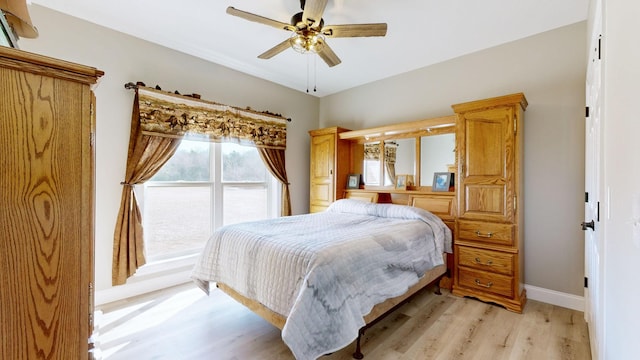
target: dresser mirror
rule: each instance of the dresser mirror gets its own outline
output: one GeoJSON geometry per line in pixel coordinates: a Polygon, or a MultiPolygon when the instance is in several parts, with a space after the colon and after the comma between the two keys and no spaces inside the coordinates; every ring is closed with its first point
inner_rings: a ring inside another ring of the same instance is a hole
{"type": "Polygon", "coordinates": [[[420,149],[420,186],[432,186],[434,172],[453,172],[451,167],[455,166],[455,133],[446,133],[431,136],[422,136],[420,139],[421,144],[420,149]]]}
{"type": "MultiPolygon", "coordinates": [[[[396,175],[412,175],[415,182],[416,187],[431,187],[434,172],[454,172],[456,159],[455,148],[455,116],[442,117],[361,130],[349,131],[340,134],[340,138],[352,141],[351,168],[351,173],[362,173],[365,186],[371,189],[380,188],[395,188],[396,175]]],[[[429,189],[414,189],[423,191],[429,189]]]]}
{"type": "Polygon", "coordinates": [[[396,181],[396,174],[405,174],[415,176],[416,152],[416,138],[403,138],[405,139],[387,140],[385,142],[385,147],[384,160],[385,164],[384,173],[384,182],[383,186],[394,186],[396,181]]]}

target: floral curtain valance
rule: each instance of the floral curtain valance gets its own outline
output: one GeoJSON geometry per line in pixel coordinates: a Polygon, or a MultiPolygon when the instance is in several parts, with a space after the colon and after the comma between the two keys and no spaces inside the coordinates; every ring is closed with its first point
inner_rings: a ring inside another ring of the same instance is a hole
{"type": "Polygon", "coordinates": [[[185,96],[168,93],[145,87],[138,87],[138,99],[140,126],[143,134],[168,137],[181,137],[187,134],[197,134],[204,135],[214,141],[232,141],[265,148],[286,149],[286,129],[287,119],[274,114],[258,112],[226,105],[219,104],[185,96]]]}
{"type": "Polygon", "coordinates": [[[389,143],[385,143],[385,161],[390,164],[395,164],[396,160],[397,147],[397,143],[393,142],[389,143]]]}
{"type": "Polygon", "coordinates": [[[379,160],[380,158],[380,147],[379,143],[368,143],[364,144],[364,158],[367,160],[379,160]]]}
{"type": "MultiPolygon", "coordinates": [[[[380,150],[380,143],[365,143],[364,146],[364,158],[367,160],[380,160],[381,151],[380,150]]],[[[393,164],[396,162],[397,144],[393,142],[389,142],[384,144],[384,154],[385,162],[393,164]]]]}

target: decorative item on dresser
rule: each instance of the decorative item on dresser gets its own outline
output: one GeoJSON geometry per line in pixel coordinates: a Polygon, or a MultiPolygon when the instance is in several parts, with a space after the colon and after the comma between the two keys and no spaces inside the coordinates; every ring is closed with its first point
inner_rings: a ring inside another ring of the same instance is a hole
{"type": "Polygon", "coordinates": [[[521,312],[526,301],[526,293],[524,287],[524,247],[523,166],[523,122],[527,101],[522,93],[453,105],[454,112],[458,115],[457,136],[458,173],[457,177],[458,213],[455,232],[455,264],[453,294],[472,297],[499,304],[512,311],[521,312]]]}
{"type": "Polygon", "coordinates": [[[358,189],[360,186],[360,178],[361,178],[360,174],[349,174],[348,177],[348,179],[346,187],[348,189],[358,189]]]}
{"type": "Polygon", "coordinates": [[[432,188],[433,191],[453,191],[454,178],[452,173],[448,172],[435,172],[434,176],[432,188]]]}
{"type": "Polygon", "coordinates": [[[93,251],[94,145],[95,133],[94,96],[90,88],[103,74],[101,70],[5,47],[0,47],[0,78],[3,84],[0,94],[0,151],[3,169],[0,178],[0,194],[3,210],[0,214],[0,227],[3,233],[0,249],[3,259],[0,263],[0,359],[80,359],[89,357],[89,338],[92,332],[93,296],[93,251]]]}

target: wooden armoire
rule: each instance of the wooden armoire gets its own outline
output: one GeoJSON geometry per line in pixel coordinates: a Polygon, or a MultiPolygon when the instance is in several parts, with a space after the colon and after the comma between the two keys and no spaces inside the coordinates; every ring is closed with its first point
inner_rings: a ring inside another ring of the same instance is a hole
{"type": "Polygon", "coordinates": [[[338,127],[333,127],[309,131],[311,137],[310,160],[310,213],[325,211],[332,202],[343,197],[350,165],[350,141],[339,139],[339,134],[350,130],[338,127]]]}
{"type": "Polygon", "coordinates": [[[454,244],[455,264],[453,294],[475,297],[481,300],[499,304],[512,311],[521,312],[526,300],[524,285],[524,270],[523,147],[523,122],[527,101],[522,93],[464,103],[451,106],[458,117],[456,136],[458,172],[456,186],[458,205],[454,244]]]}
{"type": "Polygon", "coordinates": [[[91,87],[104,72],[97,69],[5,47],[0,47],[0,190],[1,213],[0,272],[0,358],[13,360],[42,359],[86,359],[89,355],[89,338],[92,331],[93,296],[94,188],[94,145],[95,137],[94,98],[91,87]]]}

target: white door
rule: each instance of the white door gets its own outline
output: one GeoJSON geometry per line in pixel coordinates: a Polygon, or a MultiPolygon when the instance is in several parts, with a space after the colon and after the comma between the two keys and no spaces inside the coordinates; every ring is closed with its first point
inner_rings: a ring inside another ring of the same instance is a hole
{"type": "Polygon", "coordinates": [[[591,52],[587,72],[586,95],[586,104],[588,108],[585,131],[585,220],[582,225],[585,236],[585,274],[587,285],[585,289],[585,319],[588,323],[592,355],[592,359],[604,359],[600,355],[602,343],[603,327],[603,271],[602,263],[604,247],[602,243],[603,233],[600,219],[603,215],[603,209],[600,208],[602,191],[602,150],[601,146],[602,76],[601,43],[602,39],[601,10],[600,1],[596,1],[596,9],[590,45],[591,52]]]}

